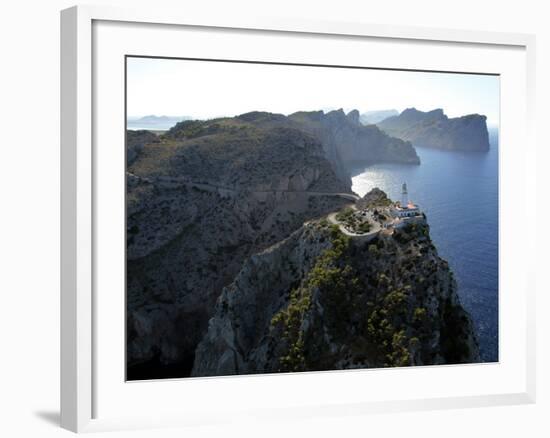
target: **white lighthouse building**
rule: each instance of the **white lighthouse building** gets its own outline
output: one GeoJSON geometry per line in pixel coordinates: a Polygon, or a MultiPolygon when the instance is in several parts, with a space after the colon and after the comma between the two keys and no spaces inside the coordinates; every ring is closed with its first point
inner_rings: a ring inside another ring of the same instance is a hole
{"type": "Polygon", "coordinates": [[[420,211],[418,206],[409,200],[407,187],[406,183],[403,183],[402,188],[401,195],[401,199],[399,203],[396,203],[392,209],[392,212],[395,217],[400,218],[412,217],[420,215],[420,211]]]}
{"type": "Polygon", "coordinates": [[[408,206],[409,202],[408,195],[407,187],[406,183],[403,183],[402,188],[401,198],[401,202],[400,203],[401,207],[404,207],[408,206]]]}

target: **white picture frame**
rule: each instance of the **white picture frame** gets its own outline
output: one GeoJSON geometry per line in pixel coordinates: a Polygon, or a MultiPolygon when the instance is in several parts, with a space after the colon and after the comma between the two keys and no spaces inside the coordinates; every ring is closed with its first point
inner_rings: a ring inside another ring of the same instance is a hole
{"type": "MultiPolygon", "coordinates": [[[[112,406],[104,409],[109,415],[98,414],[103,410],[100,394],[109,393],[108,364],[98,352],[106,342],[98,321],[119,333],[125,314],[120,314],[120,325],[104,321],[115,316],[104,313],[105,300],[97,301],[98,286],[104,281],[98,277],[98,203],[103,192],[98,189],[98,176],[104,169],[94,150],[102,139],[100,107],[103,103],[96,87],[103,71],[96,63],[107,50],[100,34],[94,26],[103,23],[113,26],[130,24],[135,33],[141,25],[159,33],[180,27],[205,33],[238,30],[241,36],[252,39],[266,32],[273,38],[337,37],[360,42],[364,40],[423,47],[428,52],[444,44],[514,53],[515,77],[524,79],[513,99],[519,108],[517,126],[512,129],[503,123],[504,145],[508,139],[521,142],[522,149],[509,153],[508,160],[523,164],[512,182],[504,167],[501,202],[516,195],[526,202],[535,200],[535,146],[533,135],[535,38],[531,35],[378,25],[362,23],[314,22],[306,20],[247,17],[229,21],[216,15],[200,16],[181,11],[135,10],[90,6],[77,6],[61,12],[61,394],[61,426],[75,432],[212,423],[238,418],[281,416],[291,418],[319,415],[362,414],[372,412],[397,412],[409,410],[533,403],[535,399],[535,327],[533,254],[534,238],[527,236],[521,243],[502,230],[500,237],[511,241],[504,255],[513,262],[515,250],[524,252],[509,281],[516,286],[516,307],[520,313],[517,328],[518,359],[511,374],[502,374],[501,380],[510,378],[515,384],[500,389],[495,386],[481,393],[465,391],[425,396],[395,392],[388,398],[379,396],[369,399],[331,392],[332,385],[352,386],[367,373],[308,373],[301,375],[196,379],[187,384],[190,391],[215,391],[218,384],[226,391],[240,391],[256,398],[252,404],[237,400],[235,410],[224,411],[205,402],[198,401],[193,412],[176,405],[169,413],[162,404],[147,407],[147,415],[131,415],[112,406]],[[283,398],[276,398],[268,405],[253,388],[292,385],[318,385],[320,381],[315,379],[325,379],[328,391],[315,401],[304,399],[297,405],[286,405],[283,398]]],[[[120,381],[120,387],[131,388],[131,393],[112,392],[114,406],[121,403],[117,396],[134,398],[142,392],[144,399],[156,397],[163,391],[177,393],[178,381],[148,382],[141,386],[120,381]]],[[[448,371],[438,371],[434,366],[414,371],[416,378],[448,379],[448,371]]],[[[409,370],[391,370],[393,380],[405,382],[413,376],[409,370]]],[[[113,59],[119,59],[125,48],[113,39],[113,59]]],[[[527,221],[534,221],[536,212],[532,207],[523,213],[527,221]]],[[[486,371],[470,367],[465,373],[494,373],[497,369],[486,371]]],[[[438,69],[436,59],[424,69],[438,69]]],[[[500,317],[505,330],[510,321],[500,317]]],[[[117,174],[106,169],[107,179],[117,174]]],[[[124,202],[114,194],[111,202],[124,202]]]]}

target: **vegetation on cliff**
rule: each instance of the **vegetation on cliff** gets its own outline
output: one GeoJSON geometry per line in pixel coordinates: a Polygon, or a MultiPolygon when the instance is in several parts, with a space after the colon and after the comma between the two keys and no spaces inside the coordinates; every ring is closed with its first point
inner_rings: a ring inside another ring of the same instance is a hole
{"type": "Polygon", "coordinates": [[[320,143],[310,135],[289,127],[273,126],[257,128],[245,121],[231,119],[214,123],[190,121],[183,122],[170,132],[160,137],[152,134],[151,141],[143,145],[127,170],[127,324],[128,334],[127,353],[130,378],[182,377],[189,375],[194,360],[195,348],[205,334],[216,300],[224,287],[231,283],[248,257],[286,238],[306,221],[340,208],[346,202],[339,197],[324,196],[318,192],[350,192],[350,188],[337,177],[325,157],[320,143]]]}
{"type": "MultiPolygon", "coordinates": [[[[428,272],[404,281],[389,270],[375,272],[372,268],[366,274],[363,260],[380,257],[384,252],[385,241],[381,239],[360,249],[351,244],[351,239],[339,232],[337,227],[331,226],[330,235],[332,246],[321,254],[301,286],[293,290],[287,307],[280,310],[272,319],[272,325],[280,330],[283,347],[279,362],[279,371],[295,371],[331,369],[343,360],[349,366],[379,366],[390,367],[429,363],[455,363],[468,362],[474,354],[468,334],[470,328],[467,315],[459,304],[452,304],[452,299],[440,297],[437,314],[428,315],[425,300],[421,293],[421,285],[434,280],[428,272]],[[315,294],[323,310],[322,320],[318,314],[312,318],[310,314],[315,294]],[[435,350],[431,344],[436,332],[440,332],[440,345],[435,350]],[[319,339],[322,328],[328,336],[323,340],[319,339]]],[[[424,230],[417,230],[413,225],[399,232],[395,238],[402,241],[417,237],[424,230]]],[[[397,274],[406,276],[408,267],[400,266],[397,274]]]]}
{"type": "Polygon", "coordinates": [[[476,362],[479,358],[478,345],[470,317],[460,304],[456,290],[456,283],[447,263],[439,257],[430,239],[428,225],[422,222],[396,229],[393,234],[382,234],[365,241],[346,236],[325,220],[308,225],[297,235],[256,256],[253,263],[245,265],[233,284],[222,292],[208,333],[198,347],[193,376],[207,375],[324,370],[372,367],[385,367],[476,362]],[[280,280],[277,286],[257,280],[276,277],[280,280]],[[246,314],[252,304],[261,317],[246,314]],[[291,264],[292,272],[282,273],[291,264]]]}
{"type": "MultiPolygon", "coordinates": [[[[336,225],[331,225],[329,231],[332,246],[326,249],[317,259],[313,267],[307,276],[303,285],[291,291],[288,306],[280,310],[273,317],[271,321],[273,326],[281,325],[282,333],[282,340],[286,345],[286,349],[280,359],[280,371],[303,371],[308,369],[304,350],[305,344],[304,334],[302,327],[307,314],[310,310],[313,294],[316,289],[323,290],[332,297],[344,294],[347,291],[353,293],[357,285],[356,279],[351,276],[351,269],[349,265],[342,267],[340,261],[344,256],[350,242],[349,238],[341,233],[336,225]]],[[[341,308],[342,303],[332,302],[333,308],[341,308]]]]}
{"type": "MultiPolygon", "coordinates": [[[[347,160],[419,162],[412,144],[389,136],[375,126],[361,126],[358,112],[299,113],[289,116],[258,112],[206,121],[185,120],[160,136],[145,132],[128,133],[127,204],[127,314],[129,379],[341,368],[361,366],[387,366],[467,360],[476,352],[470,346],[452,345],[457,332],[470,339],[467,314],[465,323],[450,280],[445,280],[448,269],[424,240],[428,231],[412,236],[379,237],[363,247],[318,218],[339,210],[350,201],[329,194],[351,193],[347,160]],[[437,304],[437,312],[417,300],[413,292],[420,277],[430,278],[423,263],[432,256],[440,279],[434,281],[449,298],[446,306],[437,304]],[[449,322],[424,328],[426,332],[435,328],[444,343],[431,351],[412,322],[416,307],[416,320],[420,321],[423,307],[429,315],[449,322]],[[413,260],[412,271],[423,273],[416,279],[403,280],[396,268],[413,260]],[[419,261],[411,258],[407,251],[421,254],[419,261]],[[408,309],[404,315],[393,313],[394,309],[408,309]],[[444,348],[457,352],[453,358],[444,348]]],[[[362,202],[387,204],[387,197],[377,192],[362,202]]]]}

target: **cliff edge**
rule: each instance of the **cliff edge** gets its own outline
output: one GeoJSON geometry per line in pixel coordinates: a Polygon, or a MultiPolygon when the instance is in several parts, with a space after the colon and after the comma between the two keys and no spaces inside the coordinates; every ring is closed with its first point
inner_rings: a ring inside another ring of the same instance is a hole
{"type": "Polygon", "coordinates": [[[398,115],[387,118],[376,125],[389,135],[409,141],[419,147],[428,147],[449,150],[474,151],[489,151],[489,139],[485,115],[473,114],[455,118],[448,118],[441,109],[425,112],[419,111],[414,108],[408,108],[398,115]]]}
{"type": "Polygon", "coordinates": [[[201,376],[402,366],[466,363],[479,361],[479,349],[471,319],[460,303],[455,279],[446,261],[440,258],[429,236],[429,227],[425,220],[409,224],[390,233],[381,232],[371,240],[349,238],[325,219],[308,223],[281,242],[249,258],[233,282],[222,290],[205,336],[196,349],[192,376],[201,376]]]}

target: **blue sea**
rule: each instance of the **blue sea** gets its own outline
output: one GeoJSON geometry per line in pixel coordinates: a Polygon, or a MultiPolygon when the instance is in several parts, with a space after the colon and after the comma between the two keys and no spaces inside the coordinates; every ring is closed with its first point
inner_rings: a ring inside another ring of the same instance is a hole
{"type": "Polygon", "coordinates": [[[432,239],[441,257],[447,260],[456,277],[461,301],[473,318],[480,344],[482,360],[486,362],[498,362],[498,130],[490,129],[490,151],[486,153],[464,152],[454,152],[416,147],[421,162],[419,166],[392,164],[383,164],[357,168],[352,177],[352,190],[362,196],[374,187],[382,189],[394,200],[400,199],[401,185],[407,182],[409,198],[420,206],[427,216],[432,239]]]}

